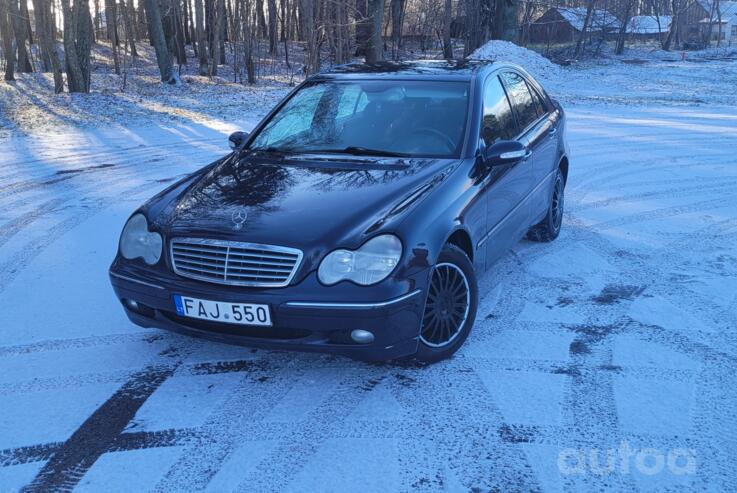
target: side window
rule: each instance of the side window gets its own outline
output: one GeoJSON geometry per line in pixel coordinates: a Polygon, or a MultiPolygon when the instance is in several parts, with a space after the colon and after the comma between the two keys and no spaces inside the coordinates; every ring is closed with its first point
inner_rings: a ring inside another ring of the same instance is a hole
{"type": "Polygon", "coordinates": [[[504,72],[501,77],[504,81],[517,116],[520,128],[524,129],[538,118],[536,106],[533,100],[526,82],[519,74],[512,72],[504,72]]]}
{"type": "Polygon", "coordinates": [[[495,76],[488,80],[484,90],[483,101],[483,112],[481,128],[481,136],[487,146],[492,144],[500,140],[506,140],[515,139],[517,132],[516,124],[512,112],[510,104],[504,89],[497,76],[495,76]]]}
{"type": "Polygon", "coordinates": [[[537,109],[538,116],[542,116],[548,112],[548,108],[546,103],[542,96],[528,83],[528,87],[533,97],[534,102],[537,109]]]}

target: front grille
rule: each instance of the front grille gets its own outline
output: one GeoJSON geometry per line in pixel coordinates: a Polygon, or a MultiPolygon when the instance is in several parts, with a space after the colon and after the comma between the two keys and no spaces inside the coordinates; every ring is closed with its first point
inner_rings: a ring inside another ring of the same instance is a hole
{"type": "Polygon", "coordinates": [[[170,254],[174,272],[182,276],[222,284],[258,287],[282,287],[288,285],[295,273],[302,258],[302,252],[296,249],[277,246],[216,240],[186,238],[188,239],[173,239],[170,244],[170,254]]]}

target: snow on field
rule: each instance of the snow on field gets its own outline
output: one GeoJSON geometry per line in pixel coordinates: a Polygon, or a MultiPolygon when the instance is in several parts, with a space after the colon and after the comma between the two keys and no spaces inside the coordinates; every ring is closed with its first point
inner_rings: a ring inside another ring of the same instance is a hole
{"type": "Polygon", "coordinates": [[[617,65],[592,69],[640,92],[633,105],[616,89],[578,83],[586,76],[570,73],[552,89],[567,103],[572,156],[564,230],[554,244],[522,242],[480,281],[481,303],[477,322],[466,345],[452,360],[423,368],[405,364],[367,364],[325,355],[273,352],[228,346],[135,327],[127,321],[108,284],[107,273],[124,220],[136,206],[171,181],[225,153],[227,132],[254,124],[245,111],[242,121],[175,123],[128,129],[68,130],[35,136],[14,135],[3,142],[0,171],[0,491],[66,489],[86,491],[188,490],[305,491],[485,491],[494,490],[735,491],[737,480],[737,222],[737,109],[725,105],[736,86],[725,63],[674,64],[653,71],[617,65]],[[691,76],[697,86],[710,79],[709,104],[693,101],[686,80],[691,76]],[[670,99],[643,90],[660,85],[664,73],[675,74],[670,99]]]}

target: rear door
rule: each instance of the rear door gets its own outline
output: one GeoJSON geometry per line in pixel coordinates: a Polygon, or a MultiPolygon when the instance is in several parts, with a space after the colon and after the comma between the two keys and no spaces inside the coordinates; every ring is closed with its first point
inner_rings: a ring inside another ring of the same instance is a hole
{"type": "MultiPolygon", "coordinates": [[[[527,209],[520,205],[532,185],[532,159],[525,159],[517,163],[505,166],[496,166],[488,170],[488,174],[484,179],[488,181],[487,194],[487,232],[481,240],[479,246],[486,245],[486,266],[489,267],[513,245],[517,242],[524,233],[528,222],[527,209]]],[[[510,100],[498,76],[495,74],[486,79],[483,96],[483,106],[480,138],[482,147],[490,146],[501,140],[513,140],[519,136],[519,129],[510,100]]]]}
{"type": "Polygon", "coordinates": [[[558,168],[560,155],[558,146],[559,138],[557,134],[560,123],[560,115],[549,100],[534,82],[527,80],[532,95],[538,109],[538,113],[542,119],[541,124],[541,130],[545,137],[543,143],[537,151],[534,157],[533,169],[535,188],[533,200],[533,222],[540,218],[546,213],[550,203],[549,193],[552,189],[552,172],[558,168]]]}

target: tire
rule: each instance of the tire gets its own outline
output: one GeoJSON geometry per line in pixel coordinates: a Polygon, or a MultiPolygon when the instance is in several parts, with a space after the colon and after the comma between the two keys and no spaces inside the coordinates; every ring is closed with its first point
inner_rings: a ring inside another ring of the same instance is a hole
{"type": "Polygon", "coordinates": [[[478,298],[477,282],[472,263],[466,253],[455,245],[447,244],[443,248],[435,265],[428,285],[418,348],[415,359],[425,363],[433,363],[448,358],[463,345],[474,323],[477,310],[478,298]],[[444,279],[448,282],[444,287],[442,283],[444,279]],[[451,310],[454,303],[456,310],[451,310]]]}
{"type": "Polygon", "coordinates": [[[527,236],[529,240],[541,242],[549,242],[555,240],[558,236],[561,230],[564,207],[564,201],[565,181],[560,169],[558,169],[553,182],[553,187],[548,210],[543,220],[534,226],[528,231],[527,236]]]}

